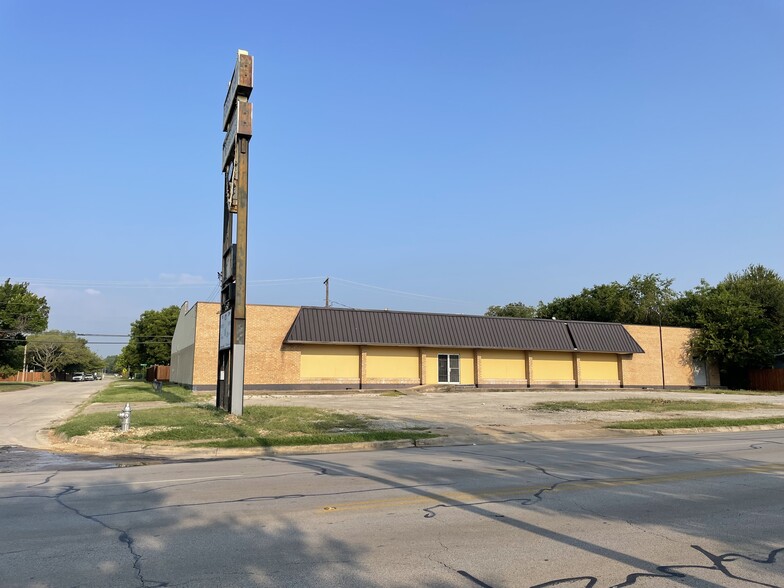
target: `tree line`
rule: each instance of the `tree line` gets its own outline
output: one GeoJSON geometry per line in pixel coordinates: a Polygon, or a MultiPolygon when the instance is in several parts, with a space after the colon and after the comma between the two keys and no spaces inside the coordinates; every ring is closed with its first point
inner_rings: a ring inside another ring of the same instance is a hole
{"type": "Polygon", "coordinates": [[[148,310],[143,312],[138,319],[131,324],[129,342],[115,359],[115,370],[130,373],[140,372],[145,367],[155,365],[169,365],[171,353],[171,342],[179,315],[179,306],[173,305],[159,310],[148,310]]]}
{"type": "Polygon", "coordinates": [[[30,292],[28,283],[12,283],[8,278],[0,287],[0,377],[13,376],[27,365],[41,371],[53,373],[93,372],[100,371],[115,372],[124,370],[131,373],[140,371],[145,365],[167,365],[170,360],[170,346],[179,313],[178,306],[170,306],[159,311],[147,310],[131,325],[128,345],[124,346],[120,354],[102,358],[87,346],[87,341],[72,331],[47,330],[50,310],[45,297],[30,292]]]}
{"type": "Polygon", "coordinates": [[[54,330],[47,331],[50,308],[45,298],[30,292],[28,283],[12,283],[8,278],[0,287],[0,377],[12,376],[24,368],[24,364],[49,372],[99,371],[103,369],[104,360],[87,347],[87,341],[77,336],[74,332],[54,330]]]}
{"type": "Polygon", "coordinates": [[[689,351],[694,357],[716,363],[721,371],[723,384],[732,387],[746,387],[749,369],[771,368],[784,351],[784,280],[775,272],[761,265],[752,265],[740,272],[730,274],[713,287],[703,279],[694,289],[678,292],[671,288],[674,280],[657,274],[634,275],[624,284],[617,282],[595,285],[571,296],[558,297],[547,303],[541,301],[535,306],[515,302],[500,306],[490,306],[485,314],[491,316],[594,321],[696,328],[689,342],[689,351]]]}

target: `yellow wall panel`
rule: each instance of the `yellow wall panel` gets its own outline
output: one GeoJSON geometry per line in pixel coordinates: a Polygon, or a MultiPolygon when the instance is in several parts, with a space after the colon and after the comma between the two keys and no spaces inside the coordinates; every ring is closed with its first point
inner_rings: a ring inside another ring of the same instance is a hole
{"type": "Polygon", "coordinates": [[[366,354],[366,377],[370,379],[387,379],[391,380],[402,379],[419,379],[419,348],[389,347],[367,347],[366,354]]]}
{"type": "Polygon", "coordinates": [[[613,354],[580,354],[580,377],[581,381],[615,381],[619,379],[618,363],[617,356],[613,354]]]}
{"type": "Polygon", "coordinates": [[[531,353],[533,364],[533,368],[532,380],[574,380],[573,358],[571,353],[559,352],[544,352],[539,351],[531,353]]]}
{"type": "Polygon", "coordinates": [[[300,370],[302,379],[355,379],[359,377],[360,362],[359,355],[359,348],[354,346],[302,345],[301,351],[300,370]]]}
{"type": "Polygon", "coordinates": [[[526,379],[526,364],[524,352],[520,351],[488,350],[481,350],[481,376],[483,380],[522,380],[526,379]]]}

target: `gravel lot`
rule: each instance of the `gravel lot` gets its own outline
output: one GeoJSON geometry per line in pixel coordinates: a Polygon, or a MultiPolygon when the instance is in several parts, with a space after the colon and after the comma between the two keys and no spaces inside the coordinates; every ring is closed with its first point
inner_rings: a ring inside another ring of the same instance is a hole
{"type": "Polygon", "coordinates": [[[612,422],[652,418],[670,418],[693,416],[724,418],[784,416],[784,395],[754,395],[714,394],[696,391],[624,390],[544,390],[498,391],[471,390],[455,392],[424,392],[405,390],[401,396],[373,393],[294,395],[283,394],[246,396],[245,406],[264,405],[305,406],[325,408],[377,417],[380,425],[391,428],[424,427],[451,437],[471,438],[476,436],[476,441],[493,442],[623,435],[627,433],[604,429],[603,425],[612,422]],[[597,412],[568,410],[556,412],[532,410],[534,403],[546,401],[600,401],[621,398],[658,398],[739,403],[762,403],[776,405],[770,408],[740,408],[736,410],[655,413],[628,411],[597,412]]]}

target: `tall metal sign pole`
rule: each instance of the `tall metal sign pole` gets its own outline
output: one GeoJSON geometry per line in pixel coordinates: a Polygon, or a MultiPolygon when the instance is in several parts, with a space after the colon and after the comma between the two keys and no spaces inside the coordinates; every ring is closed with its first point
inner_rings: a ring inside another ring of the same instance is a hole
{"type": "Polygon", "coordinates": [[[243,411],[246,323],[247,215],[248,205],[248,160],[249,144],[252,134],[252,105],[248,102],[253,86],[253,57],[240,49],[224,103],[223,114],[223,129],[225,133],[222,154],[222,170],[224,174],[224,203],[222,257],[222,281],[216,407],[240,416],[243,411]],[[234,233],[236,226],[236,242],[234,233]]]}

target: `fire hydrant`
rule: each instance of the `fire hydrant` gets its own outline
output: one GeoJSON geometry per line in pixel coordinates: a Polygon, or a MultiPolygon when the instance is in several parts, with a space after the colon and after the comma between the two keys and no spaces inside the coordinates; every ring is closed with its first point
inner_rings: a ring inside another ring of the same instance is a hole
{"type": "Polygon", "coordinates": [[[121,432],[128,432],[130,428],[131,410],[130,404],[128,401],[122,411],[117,414],[120,419],[121,432]]]}

